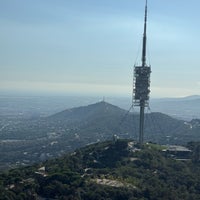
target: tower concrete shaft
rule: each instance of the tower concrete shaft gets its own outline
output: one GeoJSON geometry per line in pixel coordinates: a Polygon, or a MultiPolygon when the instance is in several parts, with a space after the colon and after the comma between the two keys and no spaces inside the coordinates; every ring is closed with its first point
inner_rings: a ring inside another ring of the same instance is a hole
{"type": "Polygon", "coordinates": [[[139,144],[142,145],[143,144],[144,132],[144,114],[145,106],[141,104],[140,107],[140,117],[139,132],[139,144]]]}

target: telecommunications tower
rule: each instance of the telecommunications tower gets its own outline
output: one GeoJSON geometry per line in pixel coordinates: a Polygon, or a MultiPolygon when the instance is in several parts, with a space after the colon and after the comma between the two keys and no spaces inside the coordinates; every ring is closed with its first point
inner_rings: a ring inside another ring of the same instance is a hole
{"type": "Polygon", "coordinates": [[[140,66],[135,65],[134,68],[134,74],[133,93],[133,105],[135,106],[139,106],[140,108],[140,115],[139,134],[139,142],[141,146],[143,144],[144,128],[144,115],[145,107],[148,107],[149,103],[150,85],[150,80],[151,66],[148,66],[146,63],[146,49],[147,37],[146,33],[147,25],[147,0],[146,1],[145,9],[144,26],[143,40],[142,51],[142,58],[141,60],[142,62],[140,66]]]}

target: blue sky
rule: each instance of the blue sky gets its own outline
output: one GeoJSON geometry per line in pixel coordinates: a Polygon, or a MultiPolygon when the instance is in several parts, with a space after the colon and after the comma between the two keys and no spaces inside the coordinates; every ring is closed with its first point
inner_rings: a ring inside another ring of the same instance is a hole
{"type": "MultiPolygon", "coordinates": [[[[144,10],[145,0],[33,0],[1,0],[0,5],[0,90],[2,94],[6,92],[45,94],[65,95],[72,94],[114,96],[131,96],[132,88],[132,71],[135,63],[140,64],[141,56],[144,10]]],[[[200,88],[200,30],[199,25],[200,14],[199,10],[200,0],[148,0],[148,47],[147,58],[152,67],[151,86],[151,97],[178,97],[199,94],[200,88]]]]}

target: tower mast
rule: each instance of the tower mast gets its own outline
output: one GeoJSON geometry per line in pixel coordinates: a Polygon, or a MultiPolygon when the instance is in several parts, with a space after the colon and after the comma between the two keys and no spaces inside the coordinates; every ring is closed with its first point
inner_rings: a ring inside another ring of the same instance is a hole
{"type": "Polygon", "coordinates": [[[146,65],[146,50],[147,36],[146,32],[147,28],[147,0],[146,1],[145,8],[144,27],[143,40],[142,53],[142,57],[141,62],[142,60],[142,65],[140,66],[134,66],[134,90],[133,88],[134,96],[134,105],[140,107],[140,115],[139,134],[139,142],[141,146],[143,144],[144,132],[144,113],[145,107],[147,107],[149,103],[150,83],[150,79],[151,67],[146,65]]]}
{"type": "Polygon", "coordinates": [[[145,10],[144,25],[143,41],[142,56],[142,66],[145,67],[146,63],[146,45],[147,37],[146,33],[147,27],[147,0],[146,1],[145,10]]]}

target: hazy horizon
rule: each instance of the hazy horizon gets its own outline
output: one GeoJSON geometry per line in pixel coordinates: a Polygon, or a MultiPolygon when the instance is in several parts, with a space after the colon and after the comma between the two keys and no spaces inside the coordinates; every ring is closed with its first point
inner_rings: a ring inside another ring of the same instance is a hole
{"type": "MultiPolygon", "coordinates": [[[[83,93],[76,93],[78,92],[70,93],[62,93],[56,92],[58,93],[48,92],[41,92],[23,91],[1,91],[0,89],[0,98],[3,97],[43,97],[57,97],[55,98],[63,97],[73,97],[82,98],[80,97],[87,98],[98,98],[104,100],[102,99],[111,98],[124,98],[132,100],[132,94],[128,95],[112,94],[107,94],[107,95],[96,93],[87,94],[83,93]]],[[[179,96],[156,96],[150,97],[150,101],[152,99],[175,99],[190,98],[200,98],[200,95],[198,94],[191,94],[193,95],[179,96]]]]}

